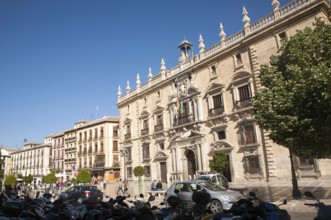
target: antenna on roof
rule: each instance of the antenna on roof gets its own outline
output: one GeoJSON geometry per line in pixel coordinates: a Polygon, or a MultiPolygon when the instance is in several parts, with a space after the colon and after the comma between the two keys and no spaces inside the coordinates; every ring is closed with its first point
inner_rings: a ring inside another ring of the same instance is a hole
{"type": "Polygon", "coordinates": [[[98,118],[98,114],[99,106],[97,104],[96,109],[96,120],[98,118]]]}

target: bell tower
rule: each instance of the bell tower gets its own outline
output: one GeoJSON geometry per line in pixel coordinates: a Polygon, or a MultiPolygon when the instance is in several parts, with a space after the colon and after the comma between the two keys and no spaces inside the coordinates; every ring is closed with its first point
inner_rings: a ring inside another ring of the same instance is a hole
{"type": "Polygon", "coordinates": [[[191,55],[193,52],[193,48],[192,44],[187,40],[185,39],[179,44],[178,49],[179,47],[179,52],[180,56],[179,59],[179,63],[181,63],[187,60],[191,57],[191,55]]]}

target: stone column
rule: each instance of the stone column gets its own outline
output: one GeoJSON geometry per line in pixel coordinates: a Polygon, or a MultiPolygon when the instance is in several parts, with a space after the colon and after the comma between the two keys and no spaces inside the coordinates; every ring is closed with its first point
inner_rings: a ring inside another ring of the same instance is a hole
{"type": "Polygon", "coordinates": [[[198,120],[203,120],[203,110],[202,103],[202,99],[203,98],[199,97],[197,99],[198,115],[198,120]]]}

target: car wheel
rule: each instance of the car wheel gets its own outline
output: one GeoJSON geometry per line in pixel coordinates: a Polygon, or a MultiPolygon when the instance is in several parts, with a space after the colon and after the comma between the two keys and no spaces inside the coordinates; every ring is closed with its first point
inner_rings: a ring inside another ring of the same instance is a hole
{"type": "Polygon", "coordinates": [[[213,212],[211,213],[223,212],[223,207],[221,202],[217,200],[212,200],[210,203],[210,210],[213,212]]]}

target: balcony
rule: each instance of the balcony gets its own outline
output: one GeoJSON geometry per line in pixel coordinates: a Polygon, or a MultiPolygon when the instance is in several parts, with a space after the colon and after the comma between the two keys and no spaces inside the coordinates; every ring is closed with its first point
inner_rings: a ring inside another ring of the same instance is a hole
{"type": "Polygon", "coordinates": [[[212,109],[209,109],[209,116],[211,116],[220,115],[224,113],[224,106],[220,106],[212,109]]]}
{"type": "Polygon", "coordinates": [[[154,131],[156,132],[163,131],[164,127],[163,124],[159,124],[155,126],[154,127],[154,131]]]}
{"type": "Polygon", "coordinates": [[[125,133],[125,140],[127,140],[131,139],[131,133],[127,133],[126,135],[125,133]]]}
{"type": "Polygon", "coordinates": [[[193,122],[194,120],[194,115],[192,114],[188,115],[184,115],[175,120],[174,126],[177,126],[193,122]]]}
{"type": "Polygon", "coordinates": [[[236,103],[235,103],[237,108],[243,108],[251,105],[251,99],[249,96],[249,98],[241,100],[236,101],[236,103]]]}
{"type": "Polygon", "coordinates": [[[149,132],[149,128],[146,128],[141,130],[141,135],[148,135],[149,132]]]}

